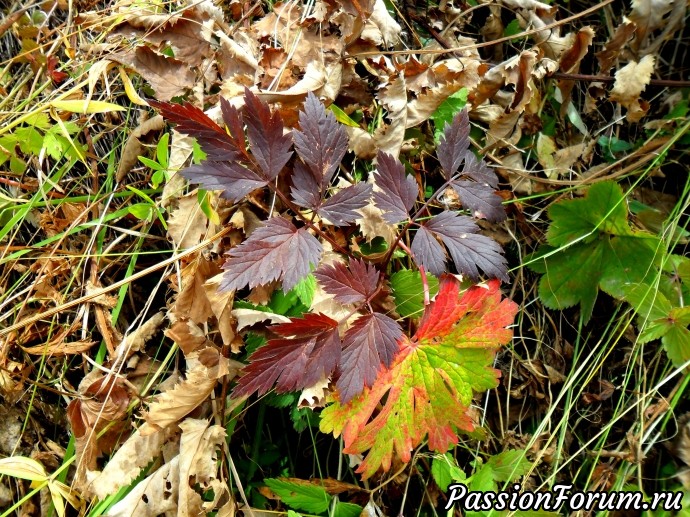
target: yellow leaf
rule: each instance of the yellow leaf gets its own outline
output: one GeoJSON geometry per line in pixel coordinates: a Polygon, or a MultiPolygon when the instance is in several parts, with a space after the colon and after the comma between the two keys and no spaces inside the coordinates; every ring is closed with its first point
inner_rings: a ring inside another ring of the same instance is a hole
{"type": "Polygon", "coordinates": [[[48,476],[42,464],[35,460],[25,457],[18,456],[0,459],[0,474],[22,479],[37,481],[46,481],[48,476]]]}
{"type": "Polygon", "coordinates": [[[57,109],[78,113],[90,114],[95,113],[104,113],[116,111],[124,111],[126,108],[122,106],[111,103],[100,101],[68,100],[64,100],[60,101],[54,101],[50,104],[57,109]]]}

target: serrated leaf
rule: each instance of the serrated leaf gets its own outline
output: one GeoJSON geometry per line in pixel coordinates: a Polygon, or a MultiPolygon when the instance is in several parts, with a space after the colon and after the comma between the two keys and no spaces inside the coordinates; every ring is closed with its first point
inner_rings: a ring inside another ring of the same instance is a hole
{"type": "Polygon", "coordinates": [[[268,105],[246,88],[245,93],[245,107],[244,118],[247,129],[247,136],[250,144],[250,148],[253,156],[268,181],[274,180],[291,157],[292,135],[283,133],[284,124],[279,112],[272,113],[268,105]]]}
{"type": "Polygon", "coordinates": [[[437,156],[441,166],[445,179],[448,180],[456,173],[465,158],[465,152],[469,149],[470,141],[469,137],[470,131],[469,117],[467,111],[463,109],[454,116],[451,124],[446,124],[437,149],[437,156]]]}
{"type": "Polygon", "coordinates": [[[413,207],[418,195],[418,187],[414,177],[406,176],[403,164],[396,158],[380,150],[377,156],[377,167],[374,177],[379,190],[375,191],[373,195],[376,206],[383,211],[383,219],[390,224],[396,224],[408,218],[409,210],[413,207]]]}
{"type": "Polygon", "coordinates": [[[302,318],[293,318],[291,322],[270,327],[271,331],[282,337],[269,340],[265,345],[257,349],[249,358],[249,363],[243,370],[243,374],[232,395],[237,398],[257,392],[262,395],[275,386],[278,393],[308,388],[327,377],[333,372],[340,361],[342,345],[338,332],[338,323],[325,315],[309,313],[302,318]]]}
{"type": "Polygon", "coordinates": [[[303,278],[310,273],[312,267],[319,262],[323,248],[318,240],[303,228],[298,229],[290,222],[280,217],[275,217],[268,220],[265,225],[255,230],[248,239],[230,251],[229,258],[224,265],[225,272],[219,288],[223,292],[248,286],[252,288],[281,278],[284,292],[290,290],[303,278]]]}
{"type": "Polygon", "coordinates": [[[491,281],[487,285],[472,287],[460,295],[458,281],[453,277],[445,277],[435,301],[426,309],[422,324],[413,339],[401,338],[401,349],[391,367],[380,374],[374,384],[346,405],[335,402],[322,411],[321,431],[343,436],[346,454],[369,452],[358,470],[365,478],[370,476],[381,466],[388,471],[395,453],[404,462],[410,461],[412,451],[428,435],[429,448],[442,453],[458,441],[456,430],[471,431],[474,426],[467,412],[474,393],[496,387],[499,373],[491,367],[496,348],[509,340],[513,333],[505,327],[512,324],[518,306],[509,300],[501,300],[498,281],[491,281]],[[383,407],[374,415],[380,403],[383,407]]]}
{"type": "Polygon", "coordinates": [[[494,222],[498,222],[506,219],[506,213],[502,205],[502,199],[495,193],[493,189],[486,184],[465,180],[457,180],[450,183],[457,194],[463,206],[469,210],[475,218],[482,218],[494,222]]]}
{"type": "Polygon", "coordinates": [[[398,342],[402,335],[402,330],[397,322],[384,314],[378,313],[373,313],[359,317],[345,335],[343,341],[343,351],[340,369],[341,373],[336,385],[338,389],[340,403],[345,404],[361,393],[365,386],[371,386],[382,366],[388,368],[398,350],[398,342]]]}
{"type": "MultiPolygon", "coordinates": [[[[404,317],[419,317],[423,314],[424,306],[424,294],[420,271],[401,270],[393,274],[390,278],[390,284],[392,292],[396,305],[396,309],[399,314],[404,317]]],[[[433,275],[427,274],[426,276],[429,293],[430,300],[437,294],[439,283],[437,278],[433,275]]]]}
{"type": "Polygon", "coordinates": [[[305,277],[297,283],[293,290],[297,296],[304,306],[309,307],[311,306],[316,288],[316,280],[314,276],[310,274],[305,277]]]}
{"type": "Polygon", "coordinates": [[[454,93],[441,103],[430,118],[434,123],[435,127],[434,135],[437,142],[446,124],[452,123],[453,117],[464,108],[467,102],[469,92],[468,89],[463,87],[458,91],[454,93]]]}
{"type": "Polygon", "coordinates": [[[213,121],[200,109],[190,103],[178,104],[148,100],[149,104],[160,111],[166,120],[175,124],[178,131],[194,137],[207,155],[211,161],[232,160],[236,158],[239,152],[233,138],[229,137],[226,131],[213,121]]]}
{"type": "Polygon", "coordinates": [[[227,128],[227,133],[228,137],[232,142],[236,152],[246,158],[248,157],[246,147],[244,129],[240,112],[238,109],[231,105],[229,101],[223,97],[220,97],[221,113],[222,111],[223,120],[227,128]]]}
{"type": "Polygon", "coordinates": [[[428,230],[425,226],[420,226],[417,230],[411,246],[411,250],[415,261],[427,271],[434,275],[439,276],[446,271],[446,267],[447,255],[442,245],[437,241],[432,232],[428,230]]]}
{"type": "Polygon", "coordinates": [[[340,190],[335,194],[327,199],[316,211],[322,217],[327,219],[336,226],[341,226],[349,224],[362,217],[361,214],[355,211],[368,205],[371,194],[371,185],[361,182],[340,190]]]}
{"type": "Polygon", "coordinates": [[[591,187],[585,198],[559,202],[551,206],[548,213],[553,219],[547,234],[548,245],[544,245],[532,256],[528,258],[530,268],[543,275],[539,284],[539,295],[546,307],[561,309],[581,304],[581,318],[585,324],[589,321],[599,289],[617,298],[624,298],[628,284],[650,283],[656,270],[657,254],[659,239],[651,234],[633,231],[627,221],[627,211],[621,189],[613,182],[602,182],[591,187]],[[555,247],[570,245],[562,249],[555,247]]]}
{"type": "Polygon", "coordinates": [[[449,452],[443,455],[434,457],[431,467],[431,473],[434,480],[441,490],[445,492],[452,481],[458,482],[465,481],[466,476],[462,470],[457,466],[457,462],[449,452]]]}
{"type": "Polygon", "coordinates": [[[296,509],[315,514],[319,514],[328,510],[332,497],[327,493],[325,489],[307,481],[299,479],[282,479],[268,478],[263,481],[284,503],[296,509]]]}
{"type": "MultiPolygon", "coordinates": [[[[425,229],[437,235],[443,242],[447,248],[453,260],[458,271],[474,280],[479,278],[479,269],[492,278],[499,278],[504,281],[508,280],[506,262],[505,258],[501,255],[502,251],[498,243],[487,237],[476,233],[479,229],[471,218],[447,211],[436,215],[424,225],[425,229]]],[[[424,245],[433,246],[429,238],[422,231],[418,230],[414,240],[423,239],[423,245],[413,243],[413,250],[419,251],[419,256],[415,255],[420,265],[431,271],[438,270],[437,257],[439,253],[437,248],[431,249],[426,252],[422,251],[424,245]]]]}
{"type": "Polygon", "coordinates": [[[326,110],[323,105],[313,93],[309,92],[305,101],[303,110],[299,115],[300,126],[301,130],[294,132],[295,149],[306,165],[310,168],[322,189],[328,185],[330,181],[348,149],[348,137],[344,127],[337,123],[334,114],[326,110]]]}
{"type": "Polygon", "coordinates": [[[206,190],[222,190],[221,196],[233,202],[237,202],[256,189],[264,187],[270,182],[252,170],[244,166],[237,160],[225,161],[212,161],[208,160],[199,164],[193,165],[181,171],[181,174],[191,182],[199,184],[206,190]]]}
{"type": "Polygon", "coordinates": [[[489,460],[483,466],[491,469],[493,479],[498,482],[513,482],[529,472],[532,464],[525,456],[525,450],[516,449],[514,450],[507,450],[495,455],[491,456],[489,460]]]}
{"type": "Polygon", "coordinates": [[[347,503],[339,501],[336,505],[334,512],[334,517],[360,517],[363,511],[362,507],[356,504],[352,503],[347,503]]]}
{"type": "Polygon", "coordinates": [[[368,299],[377,290],[380,274],[376,268],[362,260],[352,258],[348,269],[343,263],[336,263],[332,265],[324,265],[318,268],[314,273],[315,278],[319,281],[325,292],[334,296],[335,301],[345,304],[362,302],[368,299]]]}
{"type": "Polygon", "coordinates": [[[296,162],[292,176],[291,194],[294,202],[298,205],[304,208],[315,210],[319,207],[322,201],[322,194],[320,186],[313,174],[302,162],[296,162]]]}

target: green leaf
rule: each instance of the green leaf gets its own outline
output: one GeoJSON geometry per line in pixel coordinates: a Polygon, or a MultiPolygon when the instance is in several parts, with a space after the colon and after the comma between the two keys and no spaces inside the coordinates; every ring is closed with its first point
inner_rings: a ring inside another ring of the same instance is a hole
{"type": "Polygon", "coordinates": [[[679,367],[690,359],[690,330],[677,324],[673,324],[662,338],[662,344],[674,366],[679,367]]]}
{"type": "Polygon", "coordinates": [[[334,513],[334,517],[359,517],[363,511],[362,507],[354,503],[338,502],[335,507],[334,513]]]}
{"type": "Polygon", "coordinates": [[[411,459],[411,452],[428,434],[428,445],[431,450],[443,453],[458,442],[457,430],[472,432],[474,425],[467,412],[475,394],[497,386],[499,372],[491,367],[497,347],[511,339],[512,332],[506,327],[512,323],[517,309],[517,304],[501,297],[498,280],[493,280],[482,286],[475,286],[460,294],[458,281],[454,277],[446,276],[435,300],[427,309],[413,339],[402,337],[400,349],[391,367],[380,372],[375,383],[345,405],[335,401],[322,411],[321,431],[343,436],[346,454],[357,454],[369,451],[357,471],[369,478],[380,467],[389,470],[395,453],[405,463],[411,459]]]}
{"type": "Polygon", "coordinates": [[[312,484],[307,481],[293,478],[288,479],[269,478],[264,480],[265,484],[286,504],[298,510],[317,514],[327,511],[329,507],[332,497],[322,487],[312,484]]]}
{"type": "Polygon", "coordinates": [[[518,34],[523,31],[517,19],[513,19],[509,24],[505,26],[504,31],[504,37],[512,36],[518,34]]]}
{"type": "Polygon", "coordinates": [[[150,168],[155,171],[160,171],[165,170],[165,168],[155,161],[150,159],[143,156],[138,156],[138,160],[146,166],[150,168]]]}
{"type": "Polygon", "coordinates": [[[334,104],[331,104],[328,109],[335,115],[336,120],[342,124],[353,127],[360,128],[359,124],[353,120],[340,108],[334,104]]]}
{"type": "Polygon", "coordinates": [[[656,273],[657,251],[660,247],[660,239],[648,233],[632,231],[628,223],[625,199],[619,186],[613,182],[602,182],[591,187],[584,198],[559,202],[550,207],[548,213],[552,221],[547,233],[548,244],[541,247],[535,254],[528,258],[530,268],[543,275],[539,284],[539,295],[546,307],[553,309],[562,309],[580,304],[583,323],[589,322],[599,289],[617,298],[624,298],[627,284],[650,282],[656,273]]]}
{"type": "MultiPolygon", "coordinates": [[[[396,309],[399,314],[404,317],[414,316],[417,317],[422,315],[424,298],[423,286],[420,271],[401,270],[393,274],[390,279],[390,284],[396,305],[396,309]]],[[[434,297],[437,293],[439,284],[438,279],[430,274],[426,273],[430,299],[434,297]]]]}
{"type": "Polygon", "coordinates": [[[441,134],[442,134],[446,124],[451,124],[455,115],[463,109],[467,103],[469,93],[468,89],[464,87],[451,95],[439,105],[435,112],[431,115],[430,119],[434,122],[435,133],[434,134],[435,139],[438,143],[441,134]]]}
{"type": "Polygon", "coordinates": [[[451,482],[462,482],[466,480],[466,474],[457,465],[456,461],[450,453],[447,453],[443,455],[434,457],[431,468],[431,473],[434,480],[441,490],[445,492],[451,482]]]}
{"type": "Polygon", "coordinates": [[[145,220],[149,219],[152,213],[152,206],[146,203],[137,203],[127,207],[129,213],[141,220],[145,220]]]}
{"type": "Polygon", "coordinates": [[[163,168],[167,169],[169,164],[168,157],[168,146],[170,134],[166,132],[160,139],[157,145],[156,151],[157,159],[160,164],[163,168]]]}
{"type": "Polygon", "coordinates": [[[301,280],[293,289],[295,293],[304,306],[310,307],[313,300],[313,298],[316,288],[316,280],[313,274],[309,274],[301,280]]]}
{"type": "Polygon", "coordinates": [[[532,463],[526,459],[524,450],[517,449],[515,450],[507,450],[492,456],[484,466],[491,468],[492,474],[494,479],[499,482],[511,482],[516,480],[528,473],[531,467],[532,463]]]}

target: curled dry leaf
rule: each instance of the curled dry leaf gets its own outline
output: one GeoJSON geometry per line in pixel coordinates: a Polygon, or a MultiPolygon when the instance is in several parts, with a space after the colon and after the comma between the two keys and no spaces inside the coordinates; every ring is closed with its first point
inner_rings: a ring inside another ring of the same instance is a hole
{"type": "Polygon", "coordinates": [[[614,101],[618,102],[628,110],[626,117],[630,122],[635,122],[640,120],[645,114],[649,108],[649,103],[639,97],[649,83],[652,74],[654,70],[655,58],[651,55],[646,55],[638,62],[632,61],[619,70],[615,75],[615,82],[609,98],[614,101]]]}
{"type": "Polygon", "coordinates": [[[167,222],[168,226],[168,234],[173,240],[176,246],[183,249],[190,248],[200,243],[207,232],[208,219],[202,211],[199,205],[197,191],[193,193],[180,197],[178,203],[178,207],[172,211],[167,222]]]}

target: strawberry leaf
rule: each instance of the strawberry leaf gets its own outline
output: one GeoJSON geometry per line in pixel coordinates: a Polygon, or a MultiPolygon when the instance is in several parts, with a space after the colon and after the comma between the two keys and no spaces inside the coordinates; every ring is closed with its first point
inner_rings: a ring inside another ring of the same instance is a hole
{"type": "Polygon", "coordinates": [[[371,186],[361,182],[351,186],[340,190],[335,194],[329,198],[316,210],[318,214],[337,226],[342,226],[353,222],[358,218],[363,216],[355,211],[368,205],[371,194],[371,186]]]}
{"type": "Polygon", "coordinates": [[[283,119],[278,112],[272,114],[268,105],[262,101],[248,89],[245,89],[245,108],[244,119],[247,126],[247,134],[253,156],[268,181],[274,180],[291,157],[292,138],[290,133],[283,135],[283,119]]]}
{"type": "Polygon", "coordinates": [[[418,195],[418,187],[413,177],[406,176],[403,164],[396,158],[379,150],[377,158],[377,169],[375,173],[375,181],[380,190],[374,192],[374,202],[383,212],[383,219],[390,224],[396,224],[408,218],[409,210],[413,207],[418,195]]]}
{"type": "Polygon", "coordinates": [[[352,259],[350,263],[350,270],[343,263],[336,263],[332,265],[324,265],[315,270],[314,275],[326,293],[333,295],[336,302],[347,304],[366,301],[376,291],[379,280],[380,274],[375,267],[366,263],[362,260],[352,259]]]}
{"type": "Polygon", "coordinates": [[[412,245],[413,252],[418,263],[434,274],[439,274],[440,246],[425,231],[429,231],[440,237],[447,248],[459,272],[476,281],[479,277],[479,269],[492,278],[498,278],[508,281],[506,259],[502,256],[500,245],[490,238],[476,233],[479,229],[471,218],[451,212],[443,212],[433,217],[425,226],[418,230],[412,245]],[[420,243],[416,243],[417,239],[421,239],[420,243]]]}
{"type": "Polygon", "coordinates": [[[368,478],[381,466],[388,471],[395,453],[405,463],[411,459],[411,451],[421,443],[427,435],[430,449],[442,453],[458,441],[456,430],[470,431],[475,427],[467,412],[474,393],[497,387],[499,372],[491,367],[497,346],[510,340],[512,332],[505,327],[512,323],[518,306],[508,299],[501,300],[498,281],[494,280],[483,286],[472,287],[460,295],[458,281],[448,275],[442,281],[438,296],[427,308],[418,332],[412,339],[404,337],[400,339],[400,351],[389,368],[382,372],[371,387],[345,405],[335,401],[322,412],[321,431],[343,436],[346,446],[343,451],[352,455],[369,451],[358,471],[368,478]]]}
{"type": "Polygon", "coordinates": [[[319,262],[322,251],[322,247],[318,240],[304,228],[298,229],[290,222],[280,217],[276,217],[267,221],[265,225],[255,230],[248,239],[230,251],[230,257],[224,265],[225,272],[219,290],[224,291],[240,289],[246,286],[253,287],[266,284],[275,280],[282,279],[284,292],[293,288],[299,281],[310,273],[312,267],[319,262]]]}
{"type": "Polygon", "coordinates": [[[373,313],[359,317],[344,336],[342,363],[340,368],[342,372],[336,384],[339,391],[340,402],[344,404],[361,393],[365,386],[372,386],[382,365],[387,368],[390,366],[395,354],[398,350],[398,341],[402,336],[402,329],[392,318],[380,313],[373,313]]]}
{"type": "Polygon", "coordinates": [[[311,169],[323,192],[333,176],[348,148],[348,140],[347,133],[342,125],[338,124],[333,113],[326,111],[323,105],[311,91],[307,96],[304,106],[304,110],[300,112],[299,117],[301,131],[294,131],[295,149],[306,165],[311,169]]]}
{"type": "Polygon", "coordinates": [[[167,120],[175,124],[178,131],[195,137],[210,160],[215,161],[236,159],[239,150],[234,139],[228,135],[226,131],[213,121],[200,109],[188,102],[184,104],[178,104],[148,100],[149,104],[160,111],[167,120]]]}
{"type": "Polygon", "coordinates": [[[269,327],[272,331],[282,337],[270,340],[251,355],[249,364],[243,369],[244,373],[233,392],[234,397],[248,396],[255,392],[262,396],[275,385],[278,392],[294,391],[312,386],[332,373],[340,361],[342,345],[338,332],[338,323],[325,315],[308,313],[302,318],[294,318],[291,322],[269,327]]]}

